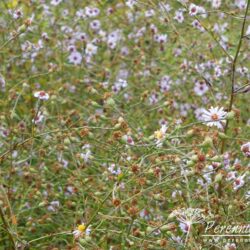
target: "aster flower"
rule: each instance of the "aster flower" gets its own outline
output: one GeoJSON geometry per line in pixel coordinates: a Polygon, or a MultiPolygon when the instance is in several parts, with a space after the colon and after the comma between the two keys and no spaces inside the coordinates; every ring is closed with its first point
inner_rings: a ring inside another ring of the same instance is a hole
{"type": "Polygon", "coordinates": [[[162,125],[161,129],[154,132],[154,136],[157,141],[156,142],[157,145],[160,146],[165,137],[167,129],[167,126],[166,125],[162,125]]]}
{"type": "Polygon", "coordinates": [[[89,236],[91,231],[90,226],[86,227],[86,226],[83,222],[82,224],[78,225],[76,229],[73,232],[74,238],[77,239],[86,235],[87,236],[89,236]]]}
{"type": "Polygon", "coordinates": [[[248,142],[246,143],[241,146],[241,150],[244,154],[246,157],[250,157],[250,142],[248,142]]]}
{"type": "Polygon", "coordinates": [[[184,11],[179,10],[175,11],[175,15],[174,20],[175,20],[179,23],[183,23],[184,19],[183,12],[184,11]]]}
{"type": "Polygon", "coordinates": [[[48,100],[49,98],[49,94],[44,91],[39,91],[34,93],[34,97],[35,97],[41,100],[48,100]]]}
{"type": "Polygon", "coordinates": [[[190,225],[191,226],[190,222],[183,223],[181,222],[179,226],[181,230],[185,233],[188,233],[190,229],[190,225]]]}
{"type": "Polygon", "coordinates": [[[194,91],[196,95],[201,96],[205,94],[209,89],[209,88],[205,82],[206,81],[197,81],[195,84],[194,91]]]}
{"type": "Polygon", "coordinates": [[[89,56],[95,55],[97,52],[98,47],[91,43],[88,43],[85,50],[86,55],[89,56]]]}
{"type": "Polygon", "coordinates": [[[14,19],[18,19],[22,17],[23,17],[23,11],[21,9],[17,9],[13,11],[11,10],[9,10],[9,12],[12,16],[14,19]]]}
{"type": "Polygon", "coordinates": [[[191,3],[189,7],[189,15],[193,16],[197,15],[199,10],[199,6],[195,5],[196,4],[191,3]]]}
{"type": "Polygon", "coordinates": [[[236,176],[237,172],[235,171],[230,171],[227,175],[227,179],[226,177],[227,181],[230,181],[236,179],[236,176]]]}
{"type": "Polygon", "coordinates": [[[245,175],[243,175],[239,177],[234,180],[233,187],[234,190],[237,190],[245,184],[245,183],[244,179],[245,175]]]}
{"type": "Polygon", "coordinates": [[[235,243],[227,243],[223,249],[224,250],[236,250],[237,248],[235,243]]]}
{"type": "Polygon", "coordinates": [[[206,16],[206,12],[204,8],[200,6],[194,5],[196,4],[191,3],[189,7],[189,15],[194,16],[198,14],[202,14],[201,15],[204,19],[206,16]]]}
{"type": "Polygon", "coordinates": [[[116,164],[112,164],[108,167],[108,171],[113,174],[116,175],[120,175],[122,173],[120,167],[115,165],[116,164]]]}
{"type": "Polygon", "coordinates": [[[208,126],[215,126],[220,129],[224,128],[223,127],[222,123],[225,122],[225,117],[226,119],[227,112],[223,111],[223,108],[215,107],[216,108],[212,107],[207,111],[208,110],[204,110],[203,117],[202,115],[203,120],[206,124],[208,126]]]}
{"type": "Polygon", "coordinates": [[[203,214],[204,210],[203,209],[195,208],[182,208],[180,209],[174,210],[169,216],[169,218],[171,218],[175,217],[180,223],[179,227],[186,235],[185,244],[187,241],[188,237],[192,225],[197,224],[204,223],[205,221],[205,217],[203,214]]]}
{"type": "Polygon", "coordinates": [[[43,112],[39,111],[34,119],[32,119],[32,122],[36,125],[40,124],[44,121],[45,117],[43,114],[43,112]]]}
{"type": "Polygon", "coordinates": [[[202,32],[206,31],[205,30],[202,26],[198,20],[194,20],[192,23],[192,26],[196,28],[202,32]]]}
{"type": "Polygon", "coordinates": [[[81,53],[80,53],[76,51],[75,51],[71,53],[68,59],[69,59],[69,62],[75,64],[73,65],[78,65],[80,64],[82,60],[82,56],[81,53]]]}
{"type": "Polygon", "coordinates": [[[85,163],[87,163],[93,158],[92,153],[90,149],[90,145],[89,144],[85,144],[82,148],[84,152],[83,151],[80,155],[82,159],[83,159],[85,163]]]}
{"type": "Polygon", "coordinates": [[[126,0],[126,5],[131,8],[133,8],[134,4],[135,6],[137,2],[136,0],[128,0],[127,2],[126,0]]]}
{"type": "Polygon", "coordinates": [[[101,26],[101,24],[99,20],[93,20],[90,24],[90,28],[94,30],[99,30],[101,26]]]}
{"type": "Polygon", "coordinates": [[[125,135],[122,137],[125,142],[129,145],[134,145],[134,141],[132,137],[129,135],[125,135]]]}
{"type": "Polygon", "coordinates": [[[215,8],[219,8],[221,5],[221,0],[212,0],[212,7],[215,8]]]}
{"type": "Polygon", "coordinates": [[[98,8],[94,8],[90,7],[87,6],[85,9],[85,13],[87,17],[95,17],[99,15],[100,11],[98,8]]]}
{"type": "Polygon", "coordinates": [[[49,3],[52,3],[50,4],[56,6],[62,2],[62,0],[53,0],[49,3]]]}

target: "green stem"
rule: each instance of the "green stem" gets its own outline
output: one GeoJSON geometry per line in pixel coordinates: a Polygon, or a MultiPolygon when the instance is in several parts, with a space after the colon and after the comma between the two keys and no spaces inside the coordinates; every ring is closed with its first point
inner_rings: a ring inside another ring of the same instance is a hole
{"type": "MultiPolygon", "coordinates": [[[[233,106],[234,100],[235,78],[235,76],[236,66],[240,50],[242,44],[242,40],[244,36],[245,28],[246,21],[249,7],[250,3],[250,0],[248,0],[248,1],[244,17],[244,20],[242,26],[240,39],[238,44],[235,56],[233,61],[232,64],[231,73],[232,71],[231,80],[231,92],[229,105],[228,110],[229,113],[231,111],[233,106]]],[[[225,139],[223,139],[222,142],[221,150],[221,154],[223,154],[225,149],[225,139]]],[[[227,118],[226,124],[224,129],[224,133],[227,134],[228,129],[229,125],[229,121],[227,118]]]]}

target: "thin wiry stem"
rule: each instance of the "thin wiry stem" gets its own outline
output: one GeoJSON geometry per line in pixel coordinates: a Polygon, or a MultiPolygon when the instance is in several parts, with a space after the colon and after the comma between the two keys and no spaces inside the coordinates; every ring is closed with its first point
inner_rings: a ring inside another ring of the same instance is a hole
{"type": "MultiPolygon", "coordinates": [[[[235,78],[236,66],[238,58],[242,43],[242,40],[244,36],[245,30],[246,21],[249,7],[250,3],[250,0],[248,0],[246,9],[242,26],[241,33],[235,56],[232,63],[231,72],[231,91],[230,100],[228,108],[228,112],[230,112],[232,109],[235,98],[234,92],[235,88],[235,78]]],[[[226,140],[224,138],[222,141],[221,152],[221,154],[223,154],[225,149],[225,144],[226,140]]],[[[227,120],[226,123],[224,130],[224,133],[227,134],[229,124],[229,120],[227,120]]]]}

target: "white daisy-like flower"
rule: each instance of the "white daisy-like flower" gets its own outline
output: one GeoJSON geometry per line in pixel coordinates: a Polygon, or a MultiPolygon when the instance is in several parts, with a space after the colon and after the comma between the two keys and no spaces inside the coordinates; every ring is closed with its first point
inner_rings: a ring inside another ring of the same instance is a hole
{"type": "Polygon", "coordinates": [[[160,129],[160,130],[155,131],[154,134],[155,139],[157,140],[156,143],[157,146],[160,147],[162,146],[162,143],[166,136],[166,132],[168,127],[166,125],[162,125],[160,129]]]}
{"type": "Polygon", "coordinates": [[[79,225],[78,225],[76,229],[73,232],[74,238],[77,239],[86,235],[87,236],[89,236],[91,232],[91,230],[90,226],[86,227],[87,226],[83,223],[79,225]]]}
{"type": "Polygon", "coordinates": [[[44,91],[38,91],[34,93],[34,97],[35,97],[41,100],[48,100],[49,98],[49,94],[44,91]]]}
{"type": "Polygon", "coordinates": [[[226,119],[227,112],[223,111],[223,108],[216,107],[212,107],[207,111],[208,110],[204,110],[203,115],[202,117],[204,122],[205,122],[207,126],[215,126],[220,129],[224,128],[223,127],[223,122],[225,122],[225,117],[226,119]]]}
{"type": "Polygon", "coordinates": [[[85,50],[86,55],[89,56],[95,55],[97,53],[98,47],[91,43],[88,43],[85,50]]]}

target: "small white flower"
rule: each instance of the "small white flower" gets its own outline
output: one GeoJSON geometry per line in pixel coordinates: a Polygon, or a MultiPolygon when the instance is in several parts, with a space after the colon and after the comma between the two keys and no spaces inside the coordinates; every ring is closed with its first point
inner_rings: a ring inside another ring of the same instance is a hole
{"type": "Polygon", "coordinates": [[[241,150],[244,154],[246,157],[250,157],[250,142],[248,142],[246,143],[241,146],[241,150]]]}
{"type": "Polygon", "coordinates": [[[50,4],[51,2],[51,6],[52,5],[56,6],[62,2],[62,0],[51,0],[50,4]]]}
{"type": "Polygon", "coordinates": [[[235,5],[240,9],[245,9],[247,4],[246,1],[247,0],[235,0],[235,5]]]}
{"type": "Polygon", "coordinates": [[[115,165],[116,164],[111,164],[108,168],[109,172],[110,172],[115,175],[120,175],[122,173],[120,167],[115,165]]]}
{"type": "Polygon", "coordinates": [[[236,244],[234,243],[227,243],[224,248],[224,250],[236,250],[237,248],[236,249],[236,244]]]}
{"type": "Polygon", "coordinates": [[[17,9],[15,10],[11,11],[13,10],[9,10],[10,16],[11,14],[14,19],[18,19],[22,17],[23,17],[23,13],[21,9],[17,9]]]}
{"type": "Polygon", "coordinates": [[[146,220],[148,220],[150,218],[149,211],[145,209],[143,209],[142,211],[141,209],[140,216],[140,217],[146,220]]]}
{"type": "Polygon", "coordinates": [[[82,60],[82,56],[81,53],[80,53],[76,51],[75,51],[70,54],[68,60],[69,58],[69,62],[75,64],[73,65],[78,65],[80,64],[82,60]]]}
{"type": "Polygon", "coordinates": [[[154,136],[156,140],[157,138],[156,144],[159,146],[161,146],[162,142],[165,138],[167,129],[168,127],[166,125],[162,125],[161,129],[154,132],[154,136]]]}
{"type": "Polygon", "coordinates": [[[155,15],[155,11],[152,9],[148,10],[145,12],[145,17],[151,17],[155,15]]]}
{"type": "Polygon", "coordinates": [[[99,15],[100,11],[98,8],[86,7],[85,9],[85,13],[87,17],[95,17],[99,15]]]}
{"type": "Polygon", "coordinates": [[[88,163],[93,157],[92,158],[92,153],[90,149],[90,145],[89,144],[85,144],[82,148],[84,152],[80,154],[81,158],[83,159],[85,163],[88,163]]]}
{"type": "Polygon", "coordinates": [[[206,16],[206,12],[204,8],[200,6],[194,5],[196,4],[191,3],[189,7],[189,15],[194,16],[198,14],[202,14],[201,15],[204,19],[206,16]]]}
{"type": "Polygon", "coordinates": [[[237,172],[235,171],[231,171],[227,174],[227,178],[225,178],[229,181],[236,179],[236,176],[237,172]]]}
{"type": "Polygon", "coordinates": [[[184,233],[188,233],[190,229],[191,223],[189,222],[183,223],[181,222],[179,226],[180,228],[183,232],[184,233]]]}
{"type": "Polygon", "coordinates": [[[59,208],[60,204],[60,202],[56,200],[57,201],[54,201],[50,202],[50,203],[47,208],[48,210],[48,211],[52,212],[56,212],[59,208]]]}
{"type": "Polygon", "coordinates": [[[183,11],[178,10],[175,12],[175,16],[174,19],[179,23],[183,23],[184,20],[183,11]]]}
{"type": "Polygon", "coordinates": [[[135,0],[128,0],[127,2],[126,0],[126,5],[131,8],[133,8],[134,4],[135,6],[137,1],[135,0]]]}
{"type": "Polygon", "coordinates": [[[91,43],[88,43],[85,50],[86,55],[89,56],[95,55],[97,52],[98,47],[91,43]]]}
{"type": "Polygon", "coordinates": [[[134,143],[133,138],[129,135],[125,135],[124,134],[123,139],[128,145],[134,145],[134,143]]]}
{"type": "Polygon", "coordinates": [[[202,121],[203,120],[203,116],[204,108],[197,108],[194,112],[195,116],[197,120],[202,121]]]}
{"type": "Polygon", "coordinates": [[[194,92],[197,94],[195,95],[201,96],[205,94],[209,89],[209,88],[205,82],[206,81],[198,81],[195,83],[194,92]]]}
{"type": "Polygon", "coordinates": [[[198,20],[194,20],[192,23],[192,26],[196,28],[202,32],[206,31],[205,30],[202,26],[198,20]]]}
{"type": "Polygon", "coordinates": [[[234,180],[233,187],[234,190],[237,190],[245,184],[245,183],[244,179],[245,175],[243,175],[239,177],[234,180]]]}
{"type": "Polygon", "coordinates": [[[193,16],[197,14],[198,12],[198,6],[192,3],[191,5],[190,3],[189,10],[189,15],[193,16]]]}
{"type": "Polygon", "coordinates": [[[221,5],[221,0],[212,0],[212,7],[215,8],[219,8],[221,5]]]}
{"type": "Polygon", "coordinates": [[[220,129],[224,128],[223,127],[222,123],[225,122],[225,117],[226,119],[227,112],[223,111],[223,108],[215,107],[216,108],[212,107],[207,111],[208,110],[204,110],[203,116],[203,120],[207,126],[215,126],[219,128],[220,129]]]}
{"type": "Polygon", "coordinates": [[[35,125],[36,125],[40,124],[44,121],[45,117],[41,111],[39,111],[36,116],[32,121],[35,125]]]}
{"type": "Polygon", "coordinates": [[[79,225],[78,226],[73,232],[74,238],[77,239],[86,235],[86,236],[90,235],[91,231],[91,229],[89,225],[86,229],[86,225],[83,223],[79,225]]]}
{"type": "Polygon", "coordinates": [[[39,91],[34,93],[34,97],[35,97],[41,100],[48,100],[49,98],[49,94],[44,91],[39,91]]]}
{"type": "Polygon", "coordinates": [[[93,20],[90,24],[90,28],[94,30],[99,30],[101,26],[101,24],[99,20],[93,20]]]}

